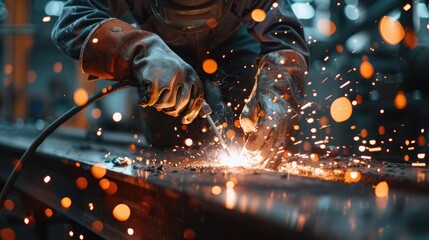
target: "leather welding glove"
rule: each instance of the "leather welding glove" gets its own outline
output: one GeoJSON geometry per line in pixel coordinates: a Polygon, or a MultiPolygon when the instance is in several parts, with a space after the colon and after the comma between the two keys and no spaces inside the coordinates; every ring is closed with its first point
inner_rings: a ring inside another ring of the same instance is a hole
{"type": "Polygon", "coordinates": [[[247,102],[240,116],[240,123],[243,130],[247,137],[245,144],[242,150],[242,155],[251,161],[254,166],[273,169],[277,167],[280,163],[281,158],[277,157],[276,153],[283,148],[287,147],[294,132],[293,126],[298,123],[300,116],[300,109],[304,96],[304,82],[307,66],[305,59],[301,54],[293,50],[282,50],[267,54],[261,59],[255,79],[255,84],[247,102]]]}
{"type": "Polygon", "coordinates": [[[181,116],[183,124],[191,123],[198,115],[203,103],[203,85],[194,69],[170,49],[159,36],[153,33],[138,29],[118,19],[109,19],[100,23],[93,29],[83,45],[80,57],[80,63],[82,71],[93,76],[110,80],[122,81],[127,80],[137,80],[139,84],[139,93],[141,97],[139,104],[143,107],[152,106],[169,115],[176,117],[181,116]]]}

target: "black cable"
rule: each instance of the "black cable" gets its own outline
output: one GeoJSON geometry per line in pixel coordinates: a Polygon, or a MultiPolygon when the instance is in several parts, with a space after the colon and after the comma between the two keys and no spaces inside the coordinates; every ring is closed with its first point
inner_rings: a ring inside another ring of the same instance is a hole
{"type": "Polygon", "coordinates": [[[0,211],[2,210],[3,204],[10,190],[13,186],[24,166],[37,149],[49,135],[65,122],[82,110],[93,103],[101,99],[105,96],[117,90],[127,87],[134,86],[138,86],[138,83],[134,81],[123,81],[114,84],[110,86],[104,88],[100,91],[91,96],[86,103],[80,106],[75,106],[73,107],[53,122],[34,140],[30,146],[24,153],[20,159],[16,164],[9,176],[0,194],[0,211]]]}

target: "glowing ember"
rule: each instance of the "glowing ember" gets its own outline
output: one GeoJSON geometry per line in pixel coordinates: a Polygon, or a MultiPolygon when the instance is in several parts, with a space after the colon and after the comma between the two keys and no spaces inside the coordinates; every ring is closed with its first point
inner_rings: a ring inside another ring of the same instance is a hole
{"type": "Polygon", "coordinates": [[[260,9],[254,9],[251,14],[252,19],[256,22],[261,22],[265,20],[266,16],[266,12],[264,10],[260,9]]]}
{"type": "Polygon", "coordinates": [[[378,183],[375,188],[375,194],[377,198],[381,198],[389,196],[388,195],[389,189],[388,185],[386,181],[381,181],[383,182],[378,183]]]}
{"type": "Polygon", "coordinates": [[[68,208],[71,206],[72,202],[72,200],[68,197],[63,197],[65,198],[61,199],[61,203],[62,207],[67,209],[68,208]]]}
{"type": "Polygon", "coordinates": [[[399,43],[404,38],[405,34],[405,32],[400,22],[393,18],[388,16],[384,16],[380,21],[379,27],[379,31],[381,36],[383,40],[392,45],[395,45],[399,43]]]}
{"type": "Polygon", "coordinates": [[[86,104],[88,100],[88,94],[86,90],[82,88],[79,88],[75,90],[73,97],[74,101],[77,106],[82,106],[86,104]]]}
{"type": "Polygon", "coordinates": [[[203,67],[202,65],[204,72],[205,72],[209,74],[211,74],[215,72],[216,72],[216,71],[218,67],[217,62],[215,60],[211,59],[206,59],[203,63],[203,67]]]}
{"type": "Polygon", "coordinates": [[[344,97],[340,97],[335,100],[331,105],[330,109],[330,113],[333,119],[337,122],[343,122],[347,120],[351,117],[353,109],[352,105],[348,98],[344,97]]]}
{"type": "Polygon", "coordinates": [[[112,213],[116,220],[117,219],[119,221],[126,221],[130,217],[131,211],[129,207],[125,204],[121,203],[122,204],[118,204],[113,210],[112,213]]]}

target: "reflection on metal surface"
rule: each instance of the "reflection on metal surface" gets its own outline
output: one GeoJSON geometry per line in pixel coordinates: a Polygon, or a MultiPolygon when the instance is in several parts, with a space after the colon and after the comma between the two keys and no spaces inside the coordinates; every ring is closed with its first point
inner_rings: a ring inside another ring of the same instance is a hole
{"type": "Polygon", "coordinates": [[[225,196],[225,207],[228,209],[234,209],[237,201],[237,194],[233,188],[227,188],[225,196]]]}

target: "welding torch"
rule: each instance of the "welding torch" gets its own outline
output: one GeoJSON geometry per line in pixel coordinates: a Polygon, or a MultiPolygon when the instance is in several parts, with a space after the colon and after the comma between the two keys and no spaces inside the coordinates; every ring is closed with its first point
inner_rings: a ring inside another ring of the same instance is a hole
{"type": "MultiPolygon", "coordinates": [[[[111,93],[124,88],[131,87],[138,87],[139,85],[137,81],[123,81],[112,85],[94,94],[93,96],[89,97],[86,103],[82,105],[77,105],[73,107],[46,127],[40,134],[31,144],[18,161],[5,183],[0,193],[0,213],[4,202],[8,194],[19,175],[22,169],[26,163],[33,155],[37,149],[44,141],[47,137],[55,131],[55,130],[69,119],[88,106],[98,101],[111,93]]],[[[204,101],[202,109],[200,111],[200,116],[207,119],[210,125],[226,153],[229,157],[230,155],[226,148],[226,144],[211,117],[212,110],[208,104],[204,101]]]]}
{"type": "Polygon", "coordinates": [[[204,100],[203,106],[202,107],[199,113],[202,118],[206,118],[209,124],[216,136],[219,140],[220,143],[229,158],[231,156],[227,148],[225,141],[217,128],[210,114],[212,113],[212,110],[208,103],[204,100]]]}

